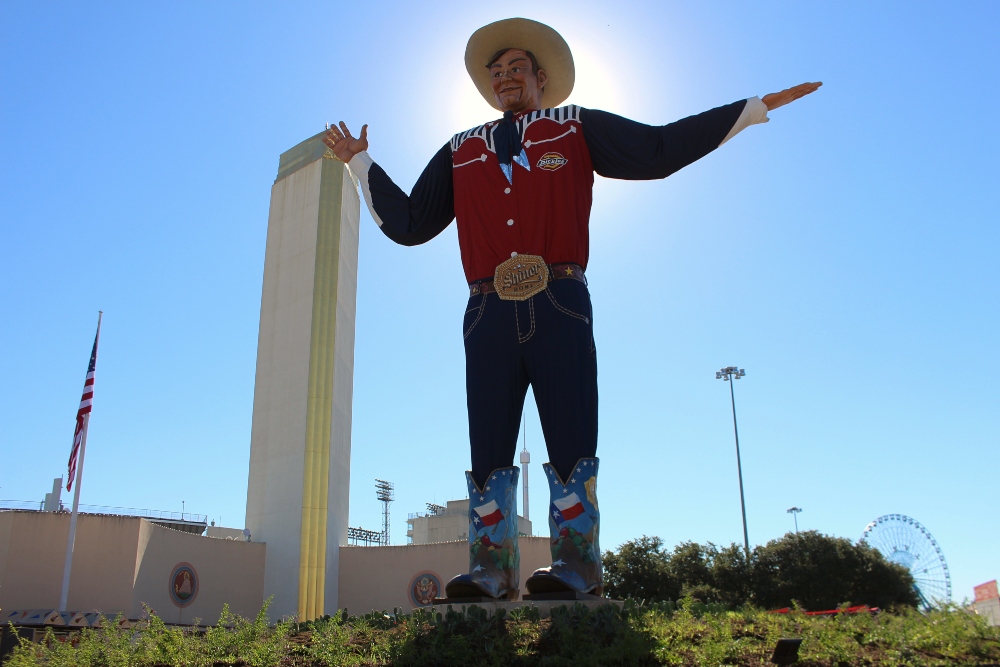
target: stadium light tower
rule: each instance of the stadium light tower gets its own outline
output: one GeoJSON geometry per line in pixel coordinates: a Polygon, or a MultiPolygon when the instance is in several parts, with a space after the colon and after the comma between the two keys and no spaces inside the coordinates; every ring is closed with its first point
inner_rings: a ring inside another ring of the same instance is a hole
{"type": "Polygon", "coordinates": [[[376,483],[377,499],[383,503],[383,531],[382,544],[386,546],[390,545],[389,514],[389,505],[395,500],[394,495],[394,487],[393,483],[380,479],[376,479],[376,483]]]}
{"type": "Polygon", "coordinates": [[[750,554],[747,526],[741,463],[734,395],[732,379],[738,380],[745,375],[745,370],[732,366],[723,368],[716,373],[716,378],[730,383],[732,408],[737,459],[740,494],[744,536],[746,555],[750,554]]]}
{"type": "Polygon", "coordinates": [[[797,520],[797,514],[804,510],[801,509],[803,508],[793,507],[785,511],[788,513],[793,514],[794,519],[795,531],[798,535],[797,520]]]}

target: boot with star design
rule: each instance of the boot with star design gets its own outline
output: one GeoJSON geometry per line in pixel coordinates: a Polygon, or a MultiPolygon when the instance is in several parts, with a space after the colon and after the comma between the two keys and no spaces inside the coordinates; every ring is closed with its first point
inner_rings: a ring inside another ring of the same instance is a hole
{"type": "Polygon", "coordinates": [[[575,592],[601,596],[603,592],[601,553],[598,541],[600,518],[596,493],[599,458],[583,458],[578,461],[568,480],[564,482],[549,462],[543,465],[550,487],[550,502],[548,522],[550,528],[552,565],[535,571],[526,581],[528,592],[532,594],[575,592]]]}
{"type": "Polygon", "coordinates": [[[496,599],[517,600],[519,596],[519,578],[520,558],[518,546],[518,523],[516,495],[519,470],[516,466],[494,470],[481,490],[472,478],[471,470],[466,473],[469,492],[469,534],[470,566],[469,573],[456,576],[445,585],[446,598],[490,597],[496,599]]]}

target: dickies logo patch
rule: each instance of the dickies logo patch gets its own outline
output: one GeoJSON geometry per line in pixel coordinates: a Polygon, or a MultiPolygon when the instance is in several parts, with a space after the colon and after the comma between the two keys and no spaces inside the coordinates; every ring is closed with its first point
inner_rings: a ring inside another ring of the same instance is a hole
{"type": "Polygon", "coordinates": [[[549,152],[541,157],[536,166],[541,169],[549,171],[554,171],[559,169],[568,163],[568,159],[556,152],[549,152]]]}

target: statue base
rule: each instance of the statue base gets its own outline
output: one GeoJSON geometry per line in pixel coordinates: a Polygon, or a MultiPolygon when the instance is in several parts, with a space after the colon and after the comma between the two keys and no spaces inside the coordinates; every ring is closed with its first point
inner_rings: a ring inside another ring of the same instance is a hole
{"type": "Polygon", "coordinates": [[[598,601],[617,602],[601,596],[573,591],[566,591],[564,592],[543,593],[535,594],[526,594],[522,596],[525,601],[598,601]]]}
{"type": "Polygon", "coordinates": [[[533,607],[537,609],[540,618],[551,618],[551,610],[560,607],[571,607],[578,604],[590,609],[594,609],[607,605],[615,605],[619,610],[623,608],[623,601],[579,593],[556,593],[554,594],[541,594],[517,601],[497,600],[489,597],[471,598],[435,598],[433,604],[422,609],[444,613],[449,609],[465,613],[468,607],[475,606],[485,610],[489,616],[493,616],[498,610],[502,609],[509,614],[513,610],[525,607],[533,607]],[[555,596],[565,596],[560,599],[555,596]],[[570,597],[575,595],[580,597],[570,597]]]}

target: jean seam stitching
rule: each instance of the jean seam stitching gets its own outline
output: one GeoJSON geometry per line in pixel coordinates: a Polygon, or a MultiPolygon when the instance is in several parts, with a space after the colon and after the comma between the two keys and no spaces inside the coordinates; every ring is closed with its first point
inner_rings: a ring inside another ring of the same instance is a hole
{"type": "Polygon", "coordinates": [[[546,293],[550,301],[556,309],[565,314],[578,319],[590,325],[590,321],[588,317],[573,312],[557,303],[550,290],[546,289],[546,293]]]}
{"type": "Polygon", "coordinates": [[[519,344],[521,341],[521,336],[519,318],[517,304],[514,302],[513,307],[515,316],[516,332],[519,344]]]}
{"type": "MultiPolygon", "coordinates": [[[[479,313],[476,319],[470,326],[463,336],[463,340],[467,338],[471,333],[478,323],[482,317],[483,313],[485,309],[486,299],[486,295],[483,295],[483,298],[479,307],[479,313]]],[[[466,311],[467,313],[470,311],[466,311]]]]}
{"type": "MultiPolygon", "coordinates": [[[[533,304],[533,296],[527,300],[528,302],[530,317],[530,326],[528,334],[522,338],[520,334],[519,325],[518,328],[518,343],[526,343],[533,335],[535,331],[535,322],[533,304]]],[[[517,312],[517,308],[515,305],[515,315],[517,312]]]]}

